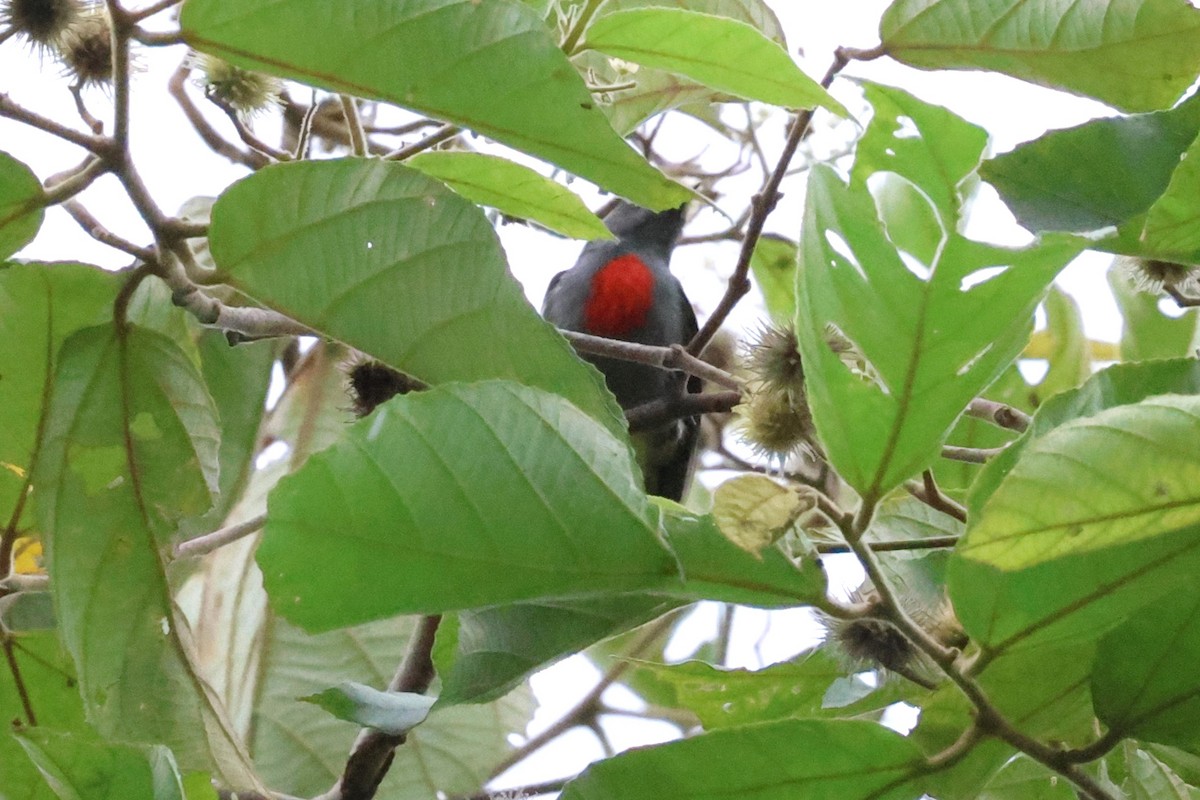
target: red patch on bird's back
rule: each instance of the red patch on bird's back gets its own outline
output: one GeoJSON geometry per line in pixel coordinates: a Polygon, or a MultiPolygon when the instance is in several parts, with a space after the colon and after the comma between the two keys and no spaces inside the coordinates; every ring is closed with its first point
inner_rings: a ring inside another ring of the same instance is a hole
{"type": "Polygon", "coordinates": [[[585,306],[585,322],[588,332],[597,335],[612,337],[620,337],[644,324],[646,316],[653,303],[654,275],[644,262],[636,255],[627,253],[616,257],[593,274],[590,294],[585,306]]]}

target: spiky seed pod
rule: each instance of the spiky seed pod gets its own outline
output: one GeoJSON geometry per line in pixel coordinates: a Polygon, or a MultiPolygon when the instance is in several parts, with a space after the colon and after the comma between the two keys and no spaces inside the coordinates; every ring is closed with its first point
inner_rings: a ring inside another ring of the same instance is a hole
{"type": "Polygon", "coordinates": [[[801,395],[797,404],[786,392],[775,391],[765,384],[755,384],[749,391],[746,401],[735,409],[743,420],[743,438],[760,454],[766,456],[785,457],[810,440],[813,432],[811,415],[801,395]]]}
{"type": "Polygon", "coordinates": [[[918,663],[919,655],[912,643],[892,623],[873,617],[863,617],[851,620],[839,620],[831,625],[830,632],[838,645],[855,663],[871,666],[878,666],[900,673],[907,673],[918,663]]]}
{"type": "Polygon", "coordinates": [[[766,326],[760,330],[755,338],[749,345],[746,356],[746,366],[755,378],[770,390],[785,394],[793,405],[799,406],[805,403],[804,394],[804,372],[795,332],[791,329],[766,326]]]}
{"type": "Polygon", "coordinates": [[[194,65],[201,73],[202,84],[207,94],[218,102],[227,106],[243,116],[250,116],[279,106],[282,83],[275,77],[241,68],[214,56],[200,54],[194,57],[194,65]]]}
{"type": "Polygon", "coordinates": [[[1124,267],[1131,280],[1139,290],[1154,293],[1160,293],[1166,288],[1172,288],[1183,293],[1195,293],[1200,287],[1200,267],[1155,259],[1125,258],[1124,267]]]}
{"type": "Polygon", "coordinates": [[[113,77],[113,57],[111,33],[111,22],[106,11],[100,8],[93,8],[84,13],[65,33],[60,48],[61,56],[69,74],[81,86],[111,84],[113,77]]]}
{"type": "Polygon", "coordinates": [[[360,418],[368,415],[379,405],[395,396],[424,388],[421,382],[378,361],[366,359],[348,364],[348,387],[354,413],[360,418]]]}
{"type": "Polygon", "coordinates": [[[948,598],[944,597],[932,608],[913,612],[914,619],[940,643],[946,647],[961,649],[967,646],[969,639],[956,615],[952,605],[948,598]]]}
{"type": "Polygon", "coordinates": [[[24,37],[34,46],[44,51],[58,49],[64,35],[72,25],[76,23],[84,12],[83,0],[8,0],[0,3],[0,25],[24,37]]]}

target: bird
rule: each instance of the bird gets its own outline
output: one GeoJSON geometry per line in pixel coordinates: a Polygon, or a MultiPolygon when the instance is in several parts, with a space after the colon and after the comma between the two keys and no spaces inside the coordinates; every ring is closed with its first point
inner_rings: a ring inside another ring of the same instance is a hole
{"type": "MultiPolygon", "coordinates": [[[[574,265],[551,279],[544,301],[542,316],[561,329],[647,345],[664,346],[688,343],[698,330],[695,314],[679,280],[669,271],[670,259],[685,222],[685,206],[654,212],[621,200],[603,220],[616,239],[588,241],[574,265]]],[[[646,492],[680,502],[690,483],[699,431],[699,417],[692,416],[634,433],[631,438],[642,470],[646,492]]],[[[702,391],[702,382],[695,376],[623,360],[586,354],[582,356],[598,368],[619,404],[625,411],[650,402],[702,391]]]]}

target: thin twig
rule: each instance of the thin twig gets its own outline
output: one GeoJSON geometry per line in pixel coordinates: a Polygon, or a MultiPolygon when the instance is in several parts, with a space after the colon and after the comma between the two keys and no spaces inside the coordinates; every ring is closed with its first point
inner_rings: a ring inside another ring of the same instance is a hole
{"type": "Polygon", "coordinates": [[[467,795],[452,796],[447,800],[513,800],[517,798],[523,798],[534,797],[561,791],[569,781],[573,780],[575,776],[515,788],[494,790],[485,790],[467,795]]]}
{"type": "Polygon", "coordinates": [[[99,177],[109,170],[106,162],[94,156],[89,156],[79,168],[51,176],[45,183],[45,192],[42,199],[45,206],[49,206],[61,203],[81,192],[99,177]]]}
{"type": "MultiPolygon", "coordinates": [[[[780,185],[799,145],[809,131],[813,115],[813,110],[803,110],[796,115],[775,169],[760,192],[752,200],[752,212],[748,222],[739,257],[724,294],[714,311],[688,345],[687,350],[694,355],[699,355],[713,338],[737,303],[749,292],[751,286],[748,275],[753,254],[767,218],[778,202],[780,185]]],[[[839,50],[821,82],[821,87],[828,88],[834,78],[848,63],[848,57],[839,50]]]]}
{"type": "Polygon", "coordinates": [[[413,144],[399,148],[387,153],[382,157],[386,160],[392,160],[401,161],[419,153],[434,147],[457,136],[460,132],[460,128],[451,124],[447,124],[413,144]]]}
{"type": "Polygon", "coordinates": [[[149,31],[139,26],[134,26],[131,31],[131,38],[146,46],[157,47],[173,46],[187,43],[180,30],[162,31],[163,32],[149,31]]]}
{"type": "MultiPolygon", "coordinates": [[[[868,542],[867,546],[876,553],[883,552],[912,551],[954,548],[961,537],[951,535],[944,536],[902,540],[874,542],[868,542]]],[[[818,543],[814,546],[819,554],[837,554],[853,552],[851,545],[844,543],[818,543]]]]}
{"type": "Polygon", "coordinates": [[[987,421],[999,427],[1020,432],[1027,430],[1032,421],[1031,417],[1020,410],[1006,404],[981,398],[975,398],[968,405],[965,411],[967,415],[987,421]]]}
{"type": "Polygon", "coordinates": [[[922,483],[918,486],[911,482],[905,482],[905,488],[912,496],[936,510],[953,517],[959,521],[965,523],[967,518],[966,509],[960,504],[943,494],[938,486],[931,470],[926,470],[922,476],[922,483]]]}
{"type": "Polygon", "coordinates": [[[728,412],[741,403],[742,395],[734,390],[721,392],[688,393],[656,399],[629,409],[625,415],[631,432],[638,432],[657,427],[671,421],[706,414],[728,412]]]}
{"type": "Polygon", "coordinates": [[[174,549],[175,558],[198,556],[212,552],[219,548],[252,534],[262,529],[267,519],[266,513],[245,521],[224,527],[212,532],[177,544],[174,549]]]}
{"type": "Polygon", "coordinates": [[[127,240],[112,232],[99,222],[83,204],[78,199],[70,199],[61,203],[62,207],[90,237],[110,247],[133,256],[143,262],[150,263],[157,261],[157,253],[152,249],[143,247],[127,240]]]}
{"type": "Polygon", "coordinates": [[[1002,447],[988,448],[974,448],[946,445],[941,450],[942,458],[965,463],[984,464],[990,459],[1002,453],[1006,448],[1002,447]]]}
{"type": "Polygon", "coordinates": [[[82,96],[82,86],[80,82],[76,81],[70,85],[69,90],[73,97],[77,111],[81,119],[95,135],[102,135],[104,128],[103,122],[90,113],[82,96]]]}
{"type": "Polygon", "coordinates": [[[3,650],[8,667],[13,679],[13,684],[17,692],[27,724],[31,726],[37,726],[37,720],[26,685],[24,681],[20,667],[13,651],[13,637],[0,630],[0,646],[3,650]]]}
{"type": "Polygon", "coordinates": [[[339,94],[338,96],[346,123],[350,138],[352,152],[355,156],[364,157],[368,154],[367,138],[358,109],[356,101],[351,95],[339,94]]]}
{"type": "Polygon", "coordinates": [[[161,0],[136,11],[132,11],[128,13],[129,19],[133,22],[140,22],[148,18],[172,7],[180,4],[183,0],[161,0]]]}
{"type": "Polygon", "coordinates": [[[212,91],[206,91],[205,95],[207,99],[225,113],[242,141],[254,151],[276,161],[288,161],[292,159],[291,154],[273,146],[256,136],[243,119],[240,113],[228,102],[212,91]]]}
{"type": "Polygon", "coordinates": [[[633,362],[662,368],[679,370],[698,377],[708,382],[734,390],[739,390],[743,383],[733,375],[698,358],[679,345],[664,347],[641,344],[596,336],[584,333],[560,329],[560,333],[566,338],[578,352],[598,356],[633,362]]]}
{"type": "Polygon", "coordinates": [[[7,93],[0,93],[0,116],[18,121],[69,142],[103,157],[110,153],[114,143],[106,137],[80,132],[27,109],[13,101],[7,93]]]}

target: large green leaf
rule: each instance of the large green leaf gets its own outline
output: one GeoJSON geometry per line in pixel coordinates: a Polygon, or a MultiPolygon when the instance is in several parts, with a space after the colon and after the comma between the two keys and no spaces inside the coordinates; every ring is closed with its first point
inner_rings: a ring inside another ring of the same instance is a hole
{"type": "Polygon", "coordinates": [[[401,165],[379,161],[334,160],[285,164],[266,168],[226,190],[213,209],[211,251],[226,279],[253,298],[429,383],[503,376],[559,393],[616,431],[624,421],[598,373],[580,361],[562,338],[536,314],[507,269],[500,243],[481,210],[440,183],[401,165]]]}
{"type": "Polygon", "coordinates": [[[123,800],[128,797],[149,800],[185,800],[182,780],[170,750],[160,746],[141,747],[124,744],[111,744],[100,740],[92,734],[52,732],[39,727],[17,734],[18,741],[61,800],[123,800]]]}
{"type": "Polygon", "coordinates": [[[1166,190],[1184,154],[1200,132],[1200,98],[1193,97],[1169,111],[1094,120],[1072,128],[1054,131],[986,162],[980,170],[983,177],[995,186],[1021,223],[1034,231],[1089,231],[1128,223],[1140,227],[1137,216],[1145,213],[1166,190]],[[1091,169],[1093,164],[1104,164],[1104,170],[1091,169]]]}
{"type": "Polygon", "coordinates": [[[374,0],[347,5],[314,0],[284,3],[250,0],[231,5],[217,0],[189,0],[180,21],[189,45],[241,65],[353,95],[382,100],[453,122],[560,166],[647,207],[661,210],[687,201],[689,192],[651,167],[616,134],[535,11],[513,0],[411,0],[374,0]]]}
{"type": "MultiPolygon", "coordinates": [[[[708,108],[710,104],[734,99],[683,76],[651,67],[639,66],[634,73],[624,63],[594,51],[585,51],[571,56],[574,62],[601,86],[620,86],[620,89],[597,95],[603,103],[602,107],[616,130],[624,135],[632,132],[641,122],[658,113],[690,104],[701,104],[708,108]]],[[[681,8],[691,11],[732,19],[751,25],[767,37],[787,49],[783,28],[765,0],[608,0],[597,9],[595,19],[601,19],[605,14],[645,8],[681,8]]],[[[583,5],[583,0],[572,0],[558,4],[565,10],[568,5],[577,8],[583,5]]]]}
{"type": "Polygon", "coordinates": [[[1066,6],[1053,0],[897,0],[886,10],[879,30],[885,52],[904,63],[921,68],[991,69],[1051,87],[1087,95],[1126,111],[1143,111],[1169,107],[1195,79],[1200,58],[1200,15],[1190,5],[1172,0],[1088,0],[1066,6]]]}
{"type": "Polygon", "coordinates": [[[1200,394],[1200,367],[1194,359],[1176,359],[1145,363],[1117,364],[1099,372],[1077,389],[1051,398],[1038,408],[1028,431],[988,462],[971,488],[969,498],[972,519],[978,518],[984,504],[1017,462],[1025,448],[1037,439],[1061,425],[1074,419],[1090,416],[1106,409],[1138,402],[1152,396],[1171,393],[1200,394]]]}
{"type": "Polygon", "coordinates": [[[767,309],[773,321],[780,325],[791,325],[794,318],[796,305],[795,294],[797,251],[796,243],[785,238],[773,235],[765,235],[757,242],[751,261],[751,271],[763,297],[767,309]]]}
{"type": "Polygon", "coordinates": [[[508,382],[453,384],[393,399],[351,429],[348,440],[312,457],[302,470],[282,481],[271,496],[269,520],[258,556],[275,609],[308,629],[321,630],[399,613],[432,613],[532,599],[653,590],[687,597],[706,596],[764,605],[797,605],[823,588],[823,577],[814,563],[798,570],[779,550],[758,560],[724,540],[708,518],[654,510],[641,486],[629,447],[560,397],[508,382]],[[374,587],[372,592],[347,593],[344,580],[347,575],[374,587]]]}
{"type": "Polygon", "coordinates": [[[949,586],[954,605],[966,629],[978,642],[995,651],[1036,641],[1087,641],[1122,621],[1129,612],[1192,577],[1200,563],[1200,463],[1193,457],[1200,444],[1200,398],[1168,395],[1106,410],[1092,416],[1067,422],[1031,442],[972,523],[951,564],[949,586]]]}
{"type": "Polygon", "coordinates": [[[987,785],[984,791],[979,796],[979,800],[1075,800],[1076,796],[1069,783],[1028,757],[1020,757],[1007,764],[987,785]]]}
{"type": "Polygon", "coordinates": [[[920,791],[903,785],[909,777],[922,770],[923,762],[917,747],[901,736],[872,722],[788,720],[726,729],[656,747],[633,750],[593,765],[566,787],[562,800],[655,800],[666,797],[682,800],[714,800],[736,797],[746,800],[794,800],[797,796],[817,800],[893,800],[919,797],[920,791]]]}
{"type": "Polygon", "coordinates": [[[584,46],[619,58],[684,75],[710,87],[742,97],[792,108],[813,108],[820,105],[846,117],[849,113],[817,83],[802,72],[783,48],[751,25],[732,19],[676,8],[642,8],[608,13],[593,21],[587,30],[584,46]]]}
{"type": "Polygon", "coordinates": [[[528,167],[497,156],[463,151],[437,151],[418,154],[406,162],[409,166],[446,183],[451,188],[473,202],[494,207],[504,214],[537,222],[566,236],[588,240],[614,238],[602,221],[585,206],[580,198],[564,186],[528,167]]]}
{"type": "Polygon", "coordinates": [[[55,390],[45,429],[43,452],[34,479],[61,635],[74,660],[89,719],[103,736],[168,744],[188,768],[210,769],[231,787],[259,787],[219,704],[191,667],[189,630],[178,617],[169,592],[162,553],[180,516],[206,510],[216,485],[217,421],[198,369],[169,338],[132,326],[120,329],[110,325],[79,330],[63,344],[55,375],[55,390]]]}
{"type": "Polygon", "coordinates": [[[948,228],[934,262],[923,266],[927,281],[912,272],[884,233],[866,186],[843,184],[832,169],[820,165],[810,173],[798,281],[797,334],[809,379],[808,390],[815,423],[830,457],[848,483],[874,499],[935,459],[946,433],[969,401],[1008,367],[1024,345],[1038,297],[1065,262],[1080,250],[1081,242],[1052,238],[1020,251],[969,241],[948,228]],[[867,363],[868,375],[853,373],[826,344],[830,324],[852,341],[867,363]],[[975,285],[969,282],[996,272],[975,285]]]}
{"type": "Polygon", "coordinates": [[[1200,597],[1193,590],[1167,595],[1137,611],[1123,624],[1109,632],[1100,643],[1095,662],[1092,687],[1097,716],[1110,727],[1141,739],[1175,745],[1194,751],[1200,747],[1200,732],[1195,724],[1200,715],[1200,682],[1195,671],[1181,666],[1192,664],[1200,657],[1200,597]]]}
{"type": "Polygon", "coordinates": [[[0,408],[4,408],[4,424],[0,428],[0,521],[22,528],[30,523],[16,515],[18,500],[24,496],[40,449],[40,431],[55,387],[52,379],[60,346],[69,335],[80,328],[101,323],[111,315],[111,305],[117,290],[118,278],[111,273],[81,264],[10,264],[0,267],[0,361],[3,376],[0,380],[0,408]]]}
{"type": "Polygon", "coordinates": [[[0,259],[6,258],[19,250],[35,237],[40,227],[44,216],[43,203],[44,192],[41,183],[36,176],[26,165],[0,150],[0,259]]]}

